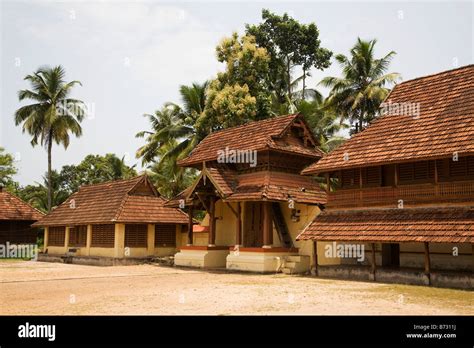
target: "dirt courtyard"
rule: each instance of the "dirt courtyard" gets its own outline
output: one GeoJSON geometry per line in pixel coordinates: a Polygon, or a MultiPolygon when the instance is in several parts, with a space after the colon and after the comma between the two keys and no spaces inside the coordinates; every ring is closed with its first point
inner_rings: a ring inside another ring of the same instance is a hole
{"type": "Polygon", "coordinates": [[[136,314],[165,315],[261,315],[269,314],[354,315],[358,314],[429,315],[453,314],[474,315],[474,292],[413,286],[323,279],[313,277],[291,276],[280,274],[263,275],[204,271],[192,269],[182,269],[152,265],[103,267],[20,261],[1,261],[0,266],[0,315],[132,315],[136,314]]]}

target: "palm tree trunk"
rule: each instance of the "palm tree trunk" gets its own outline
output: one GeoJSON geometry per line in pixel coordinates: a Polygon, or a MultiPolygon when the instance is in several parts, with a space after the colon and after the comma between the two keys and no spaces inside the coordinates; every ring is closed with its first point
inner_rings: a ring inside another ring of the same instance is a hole
{"type": "Polygon", "coordinates": [[[288,98],[291,102],[292,99],[291,86],[291,82],[290,65],[290,59],[287,55],[287,74],[288,92],[288,98]]]}
{"type": "Polygon", "coordinates": [[[306,83],[305,84],[306,76],[306,71],[307,70],[303,69],[303,81],[302,94],[302,98],[303,102],[305,99],[305,95],[306,83]]]}
{"type": "Polygon", "coordinates": [[[48,212],[50,212],[52,207],[52,167],[51,163],[52,145],[52,132],[50,131],[48,142],[47,150],[48,152],[48,212]]]}

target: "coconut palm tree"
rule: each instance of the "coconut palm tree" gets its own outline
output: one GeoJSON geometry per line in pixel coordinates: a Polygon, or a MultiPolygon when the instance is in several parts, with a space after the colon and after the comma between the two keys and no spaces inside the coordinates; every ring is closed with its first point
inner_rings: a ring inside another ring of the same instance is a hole
{"type": "Polygon", "coordinates": [[[320,149],[327,153],[331,151],[343,143],[347,139],[337,134],[341,131],[350,127],[344,122],[340,122],[337,113],[333,110],[329,109],[324,106],[322,97],[317,97],[310,101],[305,100],[301,100],[295,104],[296,110],[304,116],[316,139],[318,140],[320,149]]]}
{"type": "Polygon", "coordinates": [[[400,76],[398,73],[386,73],[390,63],[396,53],[392,51],[377,60],[374,56],[374,48],[377,41],[375,39],[370,41],[364,41],[358,38],[357,42],[350,51],[350,58],[340,53],[334,57],[342,69],[342,77],[326,77],[320,83],[322,86],[332,88],[326,101],[326,105],[335,109],[340,115],[342,120],[347,119],[352,123],[355,123],[355,132],[359,131],[377,115],[380,105],[387,96],[390,90],[387,86],[397,81],[400,76]]]}
{"type": "Polygon", "coordinates": [[[33,147],[39,143],[47,149],[48,159],[48,174],[47,179],[48,191],[47,208],[50,212],[52,205],[52,176],[51,159],[53,142],[63,145],[66,150],[70,142],[70,133],[78,137],[82,135],[82,130],[80,123],[83,119],[86,111],[85,105],[82,101],[68,97],[72,88],[77,84],[82,85],[79,81],[64,82],[65,72],[63,66],[57,66],[53,68],[47,67],[41,68],[32,74],[25,77],[24,80],[29,81],[32,87],[32,90],[25,89],[18,92],[19,101],[28,100],[33,100],[35,103],[20,107],[15,113],[14,118],[16,126],[22,124],[23,132],[28,132],[32,137],[31,143],[33,147]]]}
{"type": "Polygon", "coordinates": [[[158,160],[150,165],[147,171],[152,181],[162,195],[167,198],[172,198],[191,185],[196,176],[195,169],[179,167],[174,159],[169,157],[162,159],[161,157],[177,145],[177,140],[172,140],[158,149],[158,160]]]}
{"type": "Polygon", "coordinates": [[[166,103],[161,110],[156,111],[154,115],[146,114],[152,126],[152,131],[143,131],[136,134],[136,137],[146,137],[146,144],[137,150],[136,157],[141,158],[143,164],[152,162],[155,158],[159,156],[161,160],[172,158],[176,160],[186,157],[197,144],[212,130],[212,126],[206,125],[204,113],[206,98],[206,92],[208,81],[202,84],[194,83],[190,86],[180,86],[181,105],[173,103],[166,103]],[[160,154],[159,149],[166,144],[168,145],[166,153],[160,154]],[[173,146],[170,146],[170,141],[176,140],[176,142],[172,142],[173,146]]]}

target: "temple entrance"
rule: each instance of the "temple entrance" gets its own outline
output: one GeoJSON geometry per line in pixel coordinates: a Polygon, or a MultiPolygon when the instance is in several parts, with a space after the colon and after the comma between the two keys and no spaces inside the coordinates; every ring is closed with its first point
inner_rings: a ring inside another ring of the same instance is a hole
{"type": "Polygon", "coordinates": [[[385,244],[386,243],[382,244],[382,266],[395,267],[399,267],[400,265],[400,245],[395,243],[385,244]]]}
{"type": "Polygon", "coordinates": [[[262,202],[245,202],[245,220],[243,232],[243,247],[262,247],[263,243],[263,206],[262,202]]]}

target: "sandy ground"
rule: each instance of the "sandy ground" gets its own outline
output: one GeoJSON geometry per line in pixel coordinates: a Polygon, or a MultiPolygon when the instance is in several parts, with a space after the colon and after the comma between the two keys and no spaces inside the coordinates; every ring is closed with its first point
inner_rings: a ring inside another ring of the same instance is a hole
{"type": "Polygon", "coordinates": [[[279,274],[269,275],[212,272],[190,269],[181,269],[152,265],[101,267],[18,261],[2,261],[0,265],[0,315],[98,315],[141,314],[191,315],[212,314],[225,315],[260,314],[304,314],[321,315],[392,314],[397,315],[474,314],[474,292],[413,286],[323,279],[279,274]]]}

